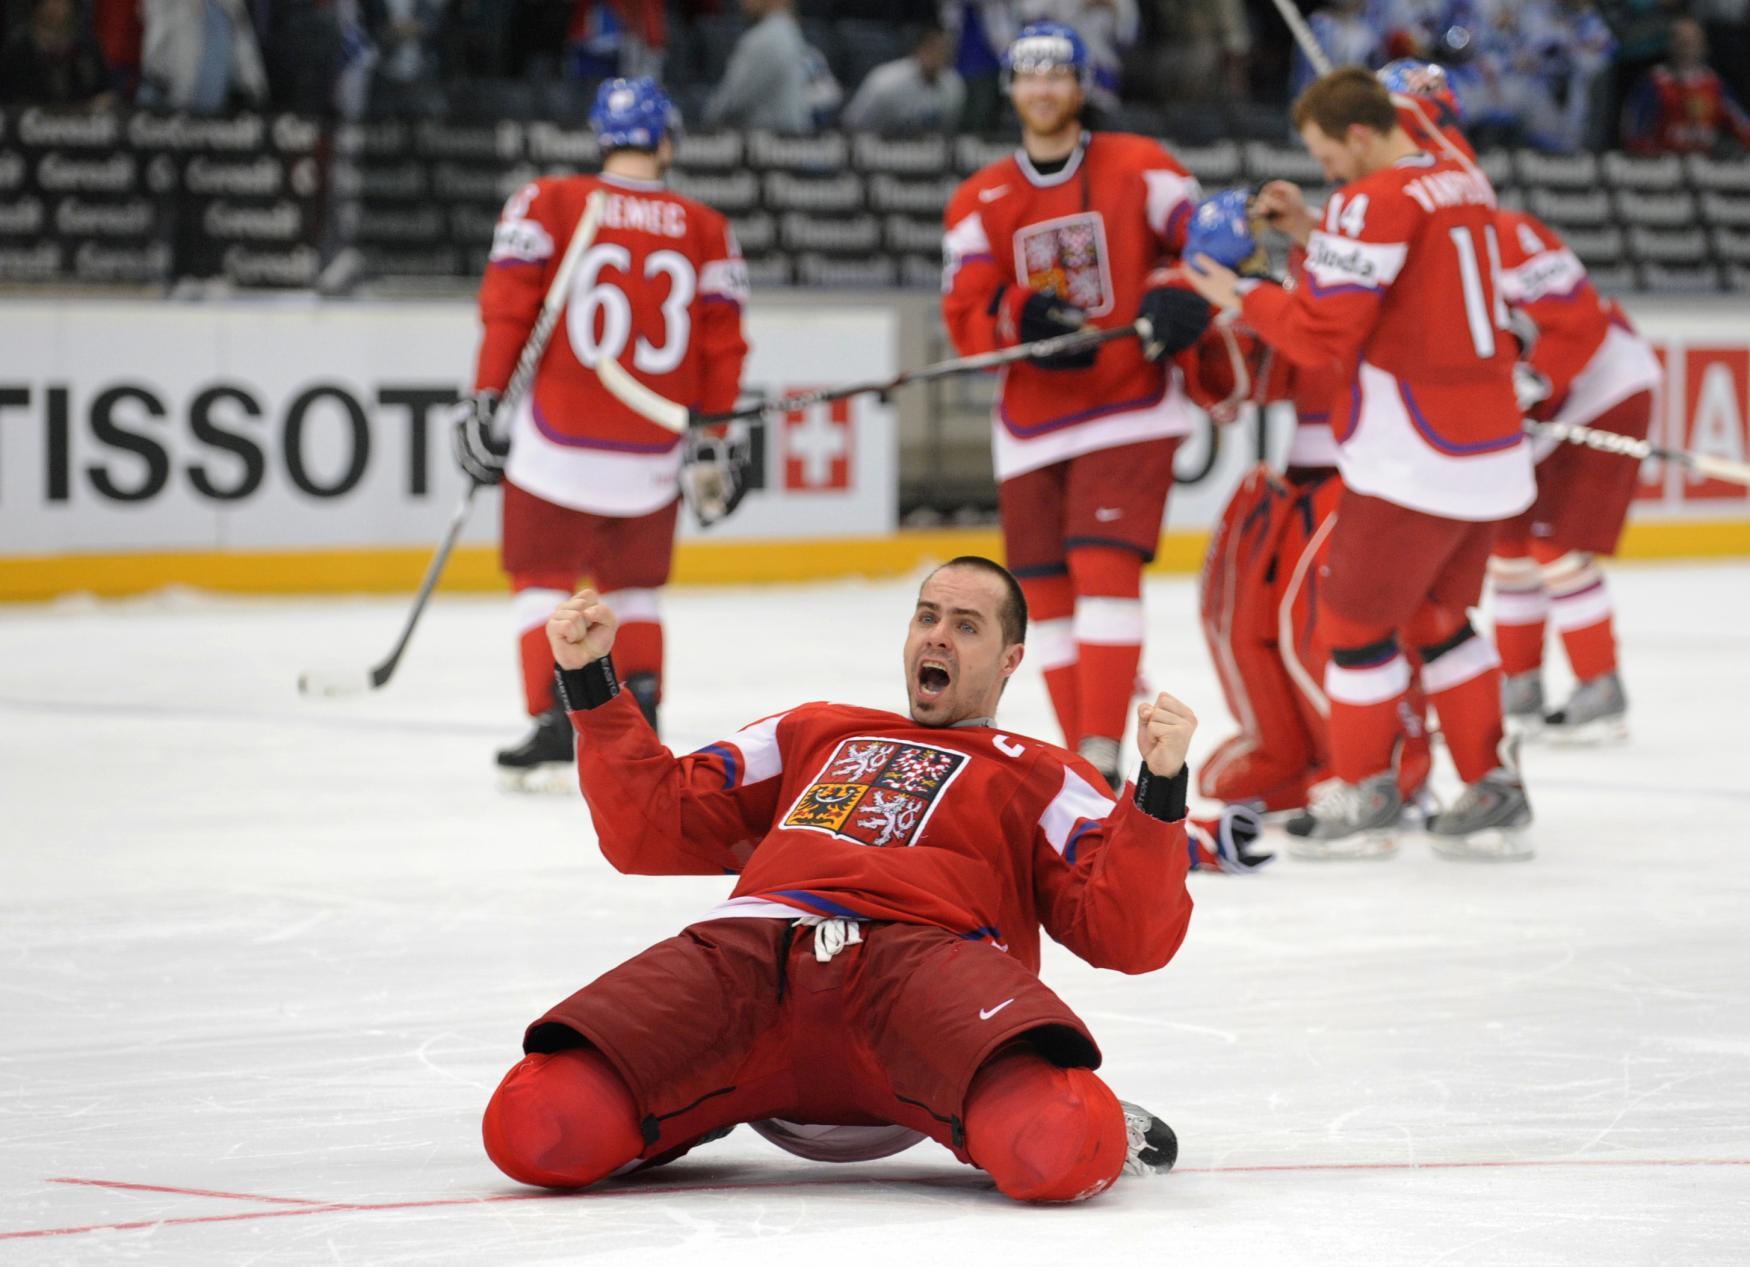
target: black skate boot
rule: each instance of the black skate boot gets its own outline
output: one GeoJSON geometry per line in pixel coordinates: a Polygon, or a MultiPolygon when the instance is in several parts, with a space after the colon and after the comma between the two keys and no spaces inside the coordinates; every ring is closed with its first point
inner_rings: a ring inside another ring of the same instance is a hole
{"type": "Polygon", "coordinates": [[[1129,1102],[1119,1101],[1125,1120],[1127,1140],[1127,1154],[1122,1173],[1133,1175],[1164,1173],[1172,1169],[1179,1153],[1176,1135],[1170,1126],[1144,1108],[1129,1102]]]}
{"type": "Polygon", "coordinates": [[[501,783],[505,790],[525,792],[553,792],[569,790],[573,785],[574,736],[568,717],[562,708],[556,706],[533,718],[533,728],[527,737],[516,746],[501,750],[495,755],[501,783]]]}

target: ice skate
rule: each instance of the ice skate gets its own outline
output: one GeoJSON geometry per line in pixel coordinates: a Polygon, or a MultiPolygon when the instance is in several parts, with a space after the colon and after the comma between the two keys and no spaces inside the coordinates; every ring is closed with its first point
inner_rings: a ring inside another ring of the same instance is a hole
{"type": "Polygon", "coordinates": [[[1119,756],[1120,747],[1117,740],[1099,736],[1087,736],[1080,741],[1077,748],[1078,755],[1097,769],[1113,792],[1121,791],[1126,779],[1120,771],[1119,756]]]}
{"type": "Polygon", "coordinates": [[[1397,831],[1403,804],[1395,770],[1385,770],[1354,785],[1334,778],[1313,788],[1306,812],[1290,820],[1285,827],[1291,838],[1288,851],[1295,856],[1310,859],[1367,858],[1388,856],[1397,849],[1397,831]]]}
{"type": "Polygon", "coordinates": [[[1163,1174],[1172,1169],[1179,1153],[1176,1135],[1170,1126],[1144,1108],[1129,1102],[1119,1101],[1125,1120],[1127,1151],[1122,1173],[1129,1175],[1163,1174]]]}
{"type": "Polygon", "coordinates": [[[527,737],[516,746],[500,750],[496,755],[501,787],[508,792],[562,793],[575,788],[573,733],[569,720],[562,708],[554,707],[533,718],[533,726],[527,737]]]}
{"type": "Polygon", "coordinates": [[[1576,746],[1596,745],[1620,742],[1628,737],[1626,695],[1618,672],[1611,671],[1578,685],[1565,704],[1544,718],[1544,735],[1551,743],[1576,746]]]}
{"type": "Polygon", "coordinates": [[[1528,738],[1538,735],[1544,728],[1545,702],[1541,670],[1533,669],[1523,673],[1502,676],[1502,705],[1503,719],[1508,733],[1521,735],[1528,738]]]}
{"type": "Polygon", "coordinates": [[[1435,850],[1445,857],[1491,861],[1528,860],[1534,852],[1526,833],[1534,816],[1519,772],[1517,737],[1503,740],[1499,753],[1503,763],[1466,788],[1452,807],[1432,816],[1426,829],[1435,850]]]}

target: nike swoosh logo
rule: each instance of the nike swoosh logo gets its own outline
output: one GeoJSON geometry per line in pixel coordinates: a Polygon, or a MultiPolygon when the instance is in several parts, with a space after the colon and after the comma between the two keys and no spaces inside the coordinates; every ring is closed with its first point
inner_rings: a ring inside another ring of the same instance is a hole
{"type": "Polygon", "coordinates": [[[993,201],[1006,193],[1009,187],[1006,184],[980,191],[978,195],[979,201],[987,203],[993,201]]]}
{"type": "Polygon", "coordinates": [[[1012,997],[1011,998],[988,1010],[980,1009],[979,1016],[981,1020],[989,1020],[1016,1000],[1012,997]]]}

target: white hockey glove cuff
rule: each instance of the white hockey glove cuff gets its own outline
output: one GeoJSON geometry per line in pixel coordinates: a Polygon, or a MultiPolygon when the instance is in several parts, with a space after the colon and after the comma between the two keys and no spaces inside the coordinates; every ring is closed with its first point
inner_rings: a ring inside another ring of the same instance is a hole
{"type": "Polygon", "coordinates": [[[453,426],[452,436],[454,453],[458,466],[477,484],[491,486],[501,482],[510,447],[508,435],[501,435],[494,428],[500,397],[497,391],[483,390],[458,401],[446,415],[453,426]]]}
{"type": "Polygon", "coordinates": [[[748,480],[752,464],[751,438],[745,424],[735,423],[723,428],[723,434],[695,433],[689,437],[680,477],[682,496],[702,528],[708,528],[728,517],[739,505],[748,490],[748,480]]]}

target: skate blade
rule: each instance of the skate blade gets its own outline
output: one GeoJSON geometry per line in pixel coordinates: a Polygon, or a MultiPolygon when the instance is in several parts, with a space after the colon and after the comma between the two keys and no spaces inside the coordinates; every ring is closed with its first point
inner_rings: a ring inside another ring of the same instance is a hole
{"type": "Polygon", "coordinates": [[[541,795],[564,795],[577,793],[576,770],[572,764],[554,762],[523,768],[499,768],[499,789],[507,793],[541,795]]]}
{"type": "Polygon", "coordinates": [[[1626,742],[1629,737],[1629,730],[1625,716],[1599,718],[1576,726],[1544,726],[1539,736],[1545,743],[1557,747],[1601,747],[1626,742]]]}
{"type": "Polygon", "coordinates": [[[1534,714],[1510,714],[1503,717],[1504,727],[1508,735],[1518,737],[1527,742],[1538,742],[1545,736],[1547,729],[1546,724],[1542,716],[1534,714]]]}
{"type": "Polygon", "coordinates": [[[1461,837],[1449,837],[1430,834],[1429,839],[1434,851],[1440,856],[1457,861],[1508,862],[1530,860],[1535,853],[1526,828],[1490,828],[1461,837]]]}
{"type": "Polygon", "coordinates": [[[1394,856],[1399,844],[1394,830],[1375,830],[1335,839],[1319,839],[1307,837],[1290,837],[1287,850],[1290,855],[1301,859],[1317,861],[1372,860],[1394,856]]]}

